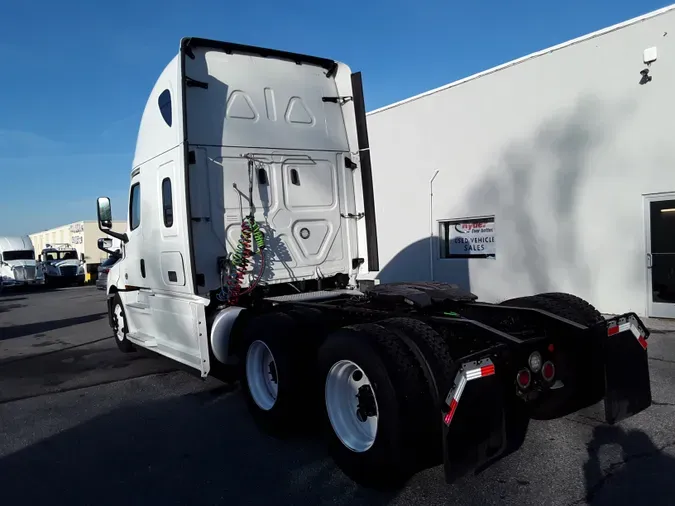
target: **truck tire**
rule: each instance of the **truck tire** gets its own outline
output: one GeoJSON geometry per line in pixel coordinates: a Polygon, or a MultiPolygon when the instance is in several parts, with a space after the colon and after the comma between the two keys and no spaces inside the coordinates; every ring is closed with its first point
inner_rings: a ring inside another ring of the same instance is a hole
{"type": "Polygon", "coordinates": [[[309,381],[309,365],[314,358],[304,345],[305,340],[296,321],[285,312],[273,312],[251,318],[242,328],[240,354],[240,376],[243,392],[250,411],[256,421],[271,434],[281,436],[294,432],[302,426],[308,408],[303,402],[309,381]]]}
{"type": "Polygon", "coordinates": [[[427,428],[420,435],[419,447],[422,452],[421,457],[424,467],[429,467],[441,464],[443,457],[441,414],[442,404],[454,381],[452,372],[453,362],[448,343],[430,326],[418,320],[411,318],[391,318],[377,323],[398,336],[411,350],[416,357],[425,374],[428,386],[428,396],[423,403],[429,410],[423,415],[427,420],[427,428]]]}
{"type": "Polygon", "coordinates": [[[119,293],[114,295],[112,307],[112,318],[113,330],[116,343],[121,352],[127,353],[134,352],[136,347],[127,339],[128,331],[126,323],[126,315],[119,293]]]}
{"type": "Polygon", "coordinates": [[[561,306],[561,311],[566,311],[569,315],[568,319],[588,326],[592,326],[605,321],[605,319],[599,311],[592,305],[580,297],[568,293],[552,292],[539,294],[539,296],[548,298],[559,302],[561,306]]]}
{"type": "MultiPolygon", "coordinates": [[[[594,359],[593,352],[576,346],[570,352],[577,357],[582,357],[576,370],[566,378],[566,394],[554,395],[551,402],[532,409],[531,416],[536,419],[545,419],[556,418],[564,414],[588,407],[600,401],[605,394],[601,388],[592,388],[587,385],[598,384],[592,378],[594,367],[594,359]]],[[[569,294],[557,292],[549,292],[526,297],[522,297],[505,301],[501,305],[540,309],[582,325],[591,326],[605,320],[601,313],[592,305],[579,297],[569,294]]]]}
{"type": "Polygon", "coordinates": [[[412,353],[388,328],[377,324],[360,324],[341,328],[327,336],[318,353],[319,378],[324,390],[324,424],[329,450],[339,468],[355,482],[377,488],[398,488],[418,469],[417,446],[419,435],[430,428],[426,417],[419,414],[429,412],[429,390],[422,369],[412,353]]]}
{"type": "Polygon", "coordinates": [[[531,296],[515,298],[501,302],[500,305],[507,305],[519,307],[525,307],[544,310],[583,325],[591,326],[605,320],[602,314],[592,305],[579,297],[570,294],[558,292],[548,292],[531,296]]]}
{"type": "Polygon", "coordinates": [[[330,314],[315,308],[305,307],[293,307],[295,308],[283,310],[285,314],[292,318],[296,326],[295,339],[300,339],[302,343],[300,352],[303,358],[302,371],[304,378],[303,393],[304,429],[309,432],[320,431],[320,417],[323,395],[323,386],[316,381],[318,372],[316,356],[324,338],[331,330],[339,326],[334,320],[330,314]]]}

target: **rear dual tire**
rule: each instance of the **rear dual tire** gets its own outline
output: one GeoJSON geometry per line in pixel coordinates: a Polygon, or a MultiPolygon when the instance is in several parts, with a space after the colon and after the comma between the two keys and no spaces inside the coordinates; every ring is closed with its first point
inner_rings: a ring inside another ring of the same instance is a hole
{"type": "Polygon", "coordinates": [[[436,355],[429,355],[433,346],[447,347],[444,341],[429,327],[412,319],[394,319],[371,324],[354,325],[340,329],[328,336],[318,354],[319,383],[324,385],[324,430],[331,455],[342,471],[358,484],[379,488],[395,488],[400,486],[415,472],[438,463],[442,446],[438,385],[430,383],[430,377],[438,376],[442,384],[447,384],[436,355]]]}
{"type": "Polygon", "coordinates": [[[302,427],[310,430],[318,425],[324,434],[330,454],[340,469],[355,482],[377,488],[399,488],[414,472],[440,463],[442,446],[440,405],[443,392],[452,383],[449,373],[452,363],[446,343],[433,329],[415,320],[404,318],[391,319],[372,324],[362,324],[344,327],[329,333],[325,314],[289,311],[285,313],[272,313],[254,318],[244,325],[240,350],[243,391],[253,417],[272,435],[286,435],[302,427]]]}
{"type": "Polygon", "coordinates": [[[317,312],[292,310],[285,312],[274,312],[255,317],[245,323],[242,329],[239,353],[241,360],[239,373],[247,405],[255,420],[269,433],[278,437],[286,436],[311,426],[313,408],[316,403],[313,374],[317,343],[313,338],[311,330],[320,328],[316,322],[317,312]]]}

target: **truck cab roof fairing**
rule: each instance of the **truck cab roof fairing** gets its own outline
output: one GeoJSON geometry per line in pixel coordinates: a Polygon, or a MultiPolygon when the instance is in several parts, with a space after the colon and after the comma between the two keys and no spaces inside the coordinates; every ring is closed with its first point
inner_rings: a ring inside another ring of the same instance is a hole
{"type": "Polygon", "coordinates": [[[293,61],[299,64],[309,64],[318,66],[327,70],[327,77],[333,77],[337,69],[339,62],[330,59],[290,52],[260,47],[192,37],[186,37],[181,40],[181,51],[190,58],[194,58],[192,51],[192,47],[201,47],[218,50],[230,54],[234,53],[255,55],[260,57],[284,59],[293,61]]]}
{"type": "Polygon", "coordinates": [[[180,79],[179,57],[177,54],[166,66],[155,83],[150,93],[142,115],[139,127],[133,165],[134,169],[156,156],[178,146],[182,141],[182,105],[180,79]]]}

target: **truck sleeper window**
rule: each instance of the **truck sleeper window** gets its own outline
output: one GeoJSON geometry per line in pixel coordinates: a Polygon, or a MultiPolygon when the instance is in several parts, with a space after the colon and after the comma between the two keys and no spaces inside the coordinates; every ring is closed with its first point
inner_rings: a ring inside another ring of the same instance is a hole
{"type": "Polygon", "coordinates": [[[163,217],[164,224],[166,228],[172,227],[173,223],[172,196],[171,180],[168,177],[163,179],[162,184],[162,195],[163,217]]]}
{"type": "Polygon", "coordinates": [[[137,183],[132,186],[131,190],[130,207],[130,226],[131,230],[136,229],[140,225],[141,217],[141,202],[140,187],[140,183],[137,183]]]}

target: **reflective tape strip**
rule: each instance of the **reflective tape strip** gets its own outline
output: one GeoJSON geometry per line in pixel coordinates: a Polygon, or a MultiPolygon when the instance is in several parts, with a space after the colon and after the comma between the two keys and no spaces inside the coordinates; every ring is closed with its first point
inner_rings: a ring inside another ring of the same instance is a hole
{"type": "Polygon", "coordinates": [[[479,361],[463,363],[457,375],[454,384],[446,398],[446,403],[449,407],[449,411],[444,415],[444,423],[449,426],[453,418],[462,394],[468,381],[485,377],[490,376],[495,374],[495,367],[493,363],[490,359],[484,359],[479,361]]]}
{"type": "Polygon", "coordinates": [[[450,425],[451,422],[455,412],[458,402],[454,398],[451,400],[449,412],[445,415],[444,419],[444,423],[446,423],[446,425],[450,425]]]}
{"type": "Polygon", "coordinates": [[[491,365],[483,366],[481,369],[481,377],[483,377],[490,376],[495,374],[495,368],[494,364],[489,364],[491,365]]]}
{"type": "Polygon", "coordinates": [[[467,380],[471,380],[495,374],[495,369],[493,364],[489,364],[491,365],[486,365],[468,370],[467,369],[465,373],[467,380]]]}
{"type": "Polygon", "coordinates": [[[628,321],[622,319],[608,327],[607,334],[610,337],[619,333],[627,331],[631,331],[638,341],[642,348],[646,350],[648,345],[643,333],[637,323],[634,317],[630,317],[628,321]]]}

